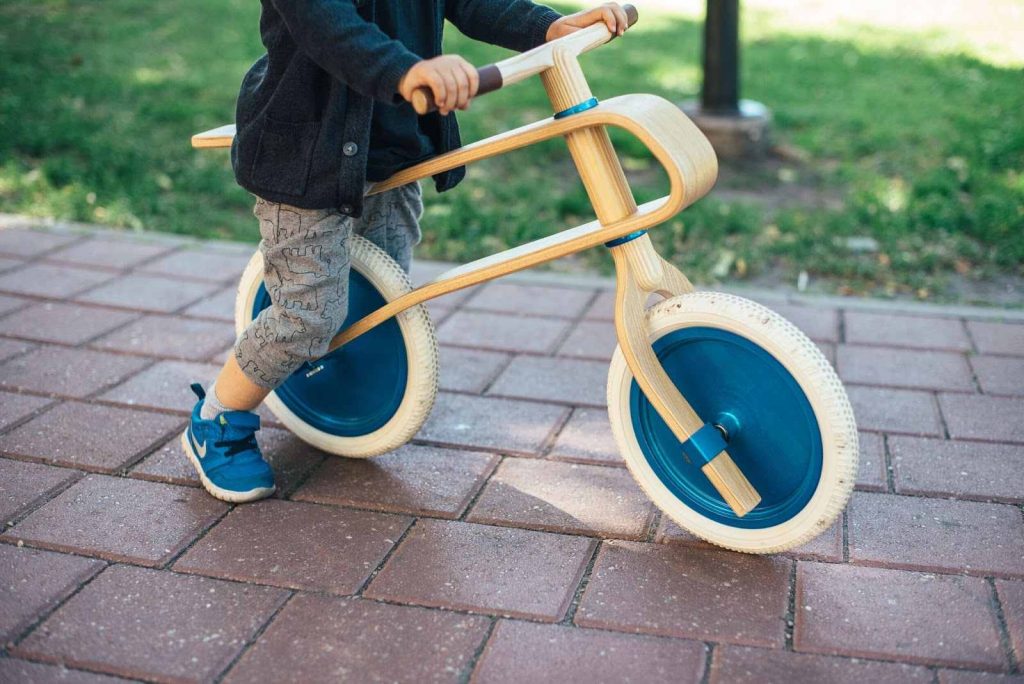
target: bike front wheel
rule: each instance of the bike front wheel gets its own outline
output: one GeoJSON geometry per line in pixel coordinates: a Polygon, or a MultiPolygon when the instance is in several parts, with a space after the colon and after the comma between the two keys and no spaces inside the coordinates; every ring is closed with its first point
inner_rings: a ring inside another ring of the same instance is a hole
{"type": "Polygon", "coordinates": [[[620,349],[616,350],[609,373],[608,401],[611,424],[618,446],[634,478],[662,511],[682,528],[714,544],[742,552],[773,553],[801,545],[829,528],[840,514],[852,491],[858,466],[858,437],[852,409],[840,380],[818,347],[786,319],[755,302],[722,293],[696,292],[667,299],[650,308],[647,318],[653,349],[665,372],[703,421],[728,425],[728,453],[761,495],[763,501],[743,518],[735,515],[699,468],[684,457],[682,446],[637,385],[620,349]]]}

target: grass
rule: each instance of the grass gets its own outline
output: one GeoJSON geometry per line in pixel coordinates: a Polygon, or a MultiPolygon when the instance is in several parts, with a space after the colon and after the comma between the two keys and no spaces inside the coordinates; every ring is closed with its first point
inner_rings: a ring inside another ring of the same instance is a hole
{"type": "MultiPolygon", "coordinates": [[[[767,103],[775,117],[774,138],[785,154],[760,163],[726,167],[713,194],[652,234],[665,254],[698,280],[794,281],[802,271],[826,290],[945,299],[956,297],[951,282],[1024,277],[1024,80],[1019,65],[993,63],[951,43],[945,33],[909,34],[857,27],[826,33],[788,31],[768,15],[745,13],[742,80],[744,96],[767,103]],[[848,238],[873,238],[878,248],[855,252],[848,238]]],[[[0,210],[209,237],[258,240],[250,197],[233,183],[225,152],[195,152],[187,146],[190,133],[230,121],[240,76],[261,51],[257,36],[258,3],[240,0],[182,0],[173,4],[134,0],[6,0],[0,14],[0,210]]],[[[591,219],[590,207],[560,142],[554,141],[474,166],[466,183],[444,196],[429,193],[420,256],[465,261],[591,219]]],[[[583,58],[596,95],[603,98],[627,92],[655,92],[677,102],[694,97],[699,89],[700,23],[684,16],[646,13],[635,34],[583,58]]],[[[464,139],[471,140],[550,115],[550,108],[537,80],[479,99],[462,120],[464,139]]],[[[614,137],[639,201],[661,196],[667,189],[654,161],[635,140],[614,137]]],[[[506,51],[472,42],[451,30],[446,47],[480,65],[506,55],[506,51]]],[[[607,256],[595,249],[562,266],[607,269],[607,256]]]]}

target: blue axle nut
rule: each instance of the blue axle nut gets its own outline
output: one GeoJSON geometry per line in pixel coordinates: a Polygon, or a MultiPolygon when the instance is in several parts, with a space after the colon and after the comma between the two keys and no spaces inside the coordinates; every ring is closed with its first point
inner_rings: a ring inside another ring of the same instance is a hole
{"type": "Polygon", "coordinates": [[[728,440],[736,435],[741,427],[738,420],[732,413],[722,413],[712,422],[707,423],[682,444],[683,453],[687,461],[701,467],[710,462],[727,448],[728,440]]]}

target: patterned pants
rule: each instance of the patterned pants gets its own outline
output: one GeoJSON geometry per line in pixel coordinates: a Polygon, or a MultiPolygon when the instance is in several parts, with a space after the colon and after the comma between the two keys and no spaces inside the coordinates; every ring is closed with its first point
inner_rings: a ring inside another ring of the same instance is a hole
{"type": "Polygon", "coordinates": [[[247,377],[262,388],[275,389],[305,362],[321,357],[347,316],[350,263],[348,243],[353,232],[371,241],[384,250],[408,273],[413,248],[420,238],[419,220],[423,209],[419,184],[413,183],[376,195],[366,197],[362,218],[351,218],[333,210],[307,210],[258,198],[253,212],[260,222],[261,241],[259,247],[264,259],[264,280],[271,302],[237,339],[234,349],[235,358],[247,377]]]}

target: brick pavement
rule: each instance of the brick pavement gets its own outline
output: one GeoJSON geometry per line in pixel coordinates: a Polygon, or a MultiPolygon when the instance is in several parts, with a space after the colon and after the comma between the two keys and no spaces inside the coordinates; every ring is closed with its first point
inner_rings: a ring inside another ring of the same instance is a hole
{"type": "Polygon", "coordinates": [[[1024,316],[979,309],[950,309],[760,295],[831,353],[850,391],[862,432],[862,466],[851,507],[835,527],[804,547],[773,557],[751,557],[711,548],[662,517],[632,483],[614,447],[604,408],[604,369],[613,347],[610,293],[597,281],[551,277],[502,281],[431,304],[442,345],[442,390],[432,417],[412,444],[379,459],[358,462],[326,457],[270,422],[260,435],[281,478],[275,499],[235,508],[204,495],[176,443],[191,403],[187,381],[210,379],[231,340],[232,287],[252,247],[70,228],[37,229],[6,216],[0,222],[0,537],[0,681],[235,681],[272,680],[759,682],[1021,682],[1024,651],[1024,316]]]}

